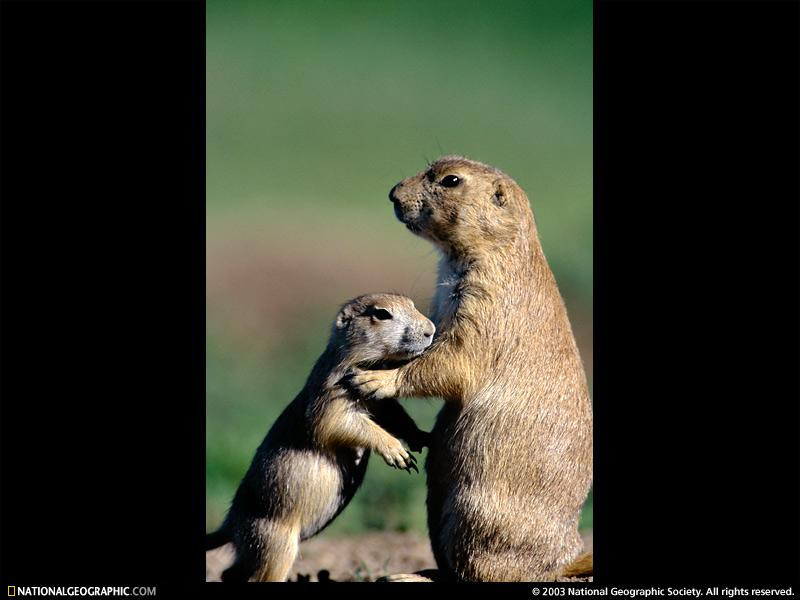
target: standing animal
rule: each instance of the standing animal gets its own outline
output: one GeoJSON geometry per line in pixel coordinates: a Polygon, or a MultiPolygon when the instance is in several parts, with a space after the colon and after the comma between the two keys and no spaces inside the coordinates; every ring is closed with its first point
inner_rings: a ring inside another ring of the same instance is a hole
{"type": "Polygon", "coordinates": [[[527,195],[513,179],[494,167],[458,156],[441,157],[423,171],[398,183],[389,194],[397,217],[412,232],[432,242],[441,253],[437,287],[431,314],[439,332],[431,348],[419,359],[394,370],[355,370],[349,382],[364,397],[438,396],[446,400],[431,433],[432,440],[426,465],[428,526],[439,578],[466,581],[544,581],[591,572],[591,554],[574,561],[583,547],[577,524],[592,481],[592,414],[585,375],[561,295],[544,255],[527,195]]]}
{"type": "Polygon", "coordinates": [[[415,460],[397,437],[405,439],[412,450],[418,451],[428,443],[428,434],[420,430],[396,400],[363,401],[341,383],[342,376],[354,365],[381,365],[406,362],[421,354],[431,343],[435,328],[432,322],[416,310],[411,299],[393,294],[371,294],[358,297],[345,304],[337,315],[327,347],[316,363],[303,389],[281,414],[260,446],[236,493],[224,523],[218,531],[207,535],[206,551],[232,541],[236,552],[235,563],[222,574],[222,581],[285,581],[297,554],[299,542],[320,532],[346,507],[363,480],[370,452],[377,452],[392,467],[416,471],[415,460]]]}

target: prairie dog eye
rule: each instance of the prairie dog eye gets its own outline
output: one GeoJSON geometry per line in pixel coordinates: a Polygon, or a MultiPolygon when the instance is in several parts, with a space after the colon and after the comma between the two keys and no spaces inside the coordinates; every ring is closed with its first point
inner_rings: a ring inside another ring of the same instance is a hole
{"type": "Polygon", "coordinates": [[[440,182],[441,185],[445,187],[454,187],[460,184],[461,181],[459,177],[454,175],[448,175],[443,178],[440,182]]]}
{"type": "Polygon", "coordinates": [[[378,320],[389,320],[393,318],[392,314],[388,310],[377,308],[372,312],[373,319],[378,320]]]}

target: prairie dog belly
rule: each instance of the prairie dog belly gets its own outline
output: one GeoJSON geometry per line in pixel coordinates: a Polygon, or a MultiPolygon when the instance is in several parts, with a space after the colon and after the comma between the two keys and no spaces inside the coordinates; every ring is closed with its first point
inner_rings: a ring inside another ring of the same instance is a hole
{"type": "Polygon", "coordinates": [[[368,462],[369,452],[361,448],[356,449],[344,448],[332,453],[309,451],[300,453],[291,461],[287,461],[281,477],[294,506],[291,513],[300,515],[300,539],[307,539],[325,528],[348,504],[363,480],[368,462]]]}
{"type": "Polygon", "coordinates": [[[427,460],[429,527],[434,554],[440,569],[467,580],[538,580],[563,567],[580,552],[582,544],[577,527],[580,510],[590,483],[590,473],[580,475],[583,468],[579,450],[569,432],[579,425],[546,422],[544,427],[531,411],[498,412],[479,395],[468,407],[457,410],[446,406],[439,415],[434,431],[434,442],[427,460]],[[506,440],[503,448],[492,442],[498,439],[506,440]]]}

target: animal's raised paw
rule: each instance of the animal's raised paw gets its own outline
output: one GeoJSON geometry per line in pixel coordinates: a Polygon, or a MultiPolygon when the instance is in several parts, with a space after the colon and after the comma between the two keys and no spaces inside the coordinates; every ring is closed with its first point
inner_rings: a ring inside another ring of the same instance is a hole
{"type": "Polygon", "coordinates": [[[419,473],[416,463],[416,459],[404,446],[400,440],[391,437],[386,439],[383,445],[376,450],[389,466],[402,469],[410,472],[411,468],[419,473]]]}
{"type": "Polygon", "coordinates": [[[430,433],[420,430],[415,435],[409,436],[406,440],[411,451],[414,452],[421,452],[424,447],[430,447],[432,437],[430,433]]]}
{"type": "Polygon", "coordinates": [[[395,397],[398,391],[397,378],[397,369],[389,370],[355,370],[347,374],[345,379],[346,384],[357,394],[363,398],[376,399],[382,399],[395,397]]]}

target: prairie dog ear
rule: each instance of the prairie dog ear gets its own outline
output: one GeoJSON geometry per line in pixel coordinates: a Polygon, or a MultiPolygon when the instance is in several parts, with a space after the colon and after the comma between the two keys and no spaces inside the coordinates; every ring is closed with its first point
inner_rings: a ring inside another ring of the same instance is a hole
{"type": "Polygon", "coordinates": [[[340,330],[346,328],[354,316],[353,312],[353,308],[351,305],[347,305],[342,307],[336,317],[335,322],[335,329],[340,330]]]}
{"type": "Polygon", "coordinates": [[[511,191],[508,185],[501,179],[496,179],[493,184],[494,190],[492,200],[497,206],[502,207],[506,204],[511,191]]]}

